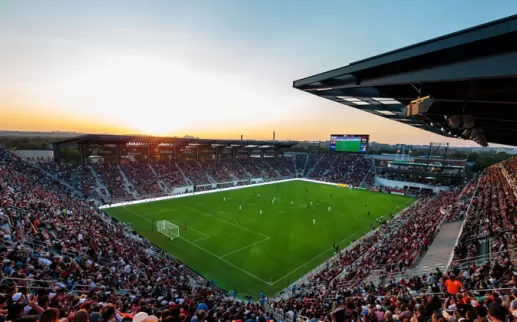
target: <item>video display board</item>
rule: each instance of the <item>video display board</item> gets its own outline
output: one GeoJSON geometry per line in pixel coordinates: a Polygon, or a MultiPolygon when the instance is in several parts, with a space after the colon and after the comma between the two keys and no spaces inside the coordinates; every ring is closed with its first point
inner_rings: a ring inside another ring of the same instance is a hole
{"type": "Polygon", "coordinates": [[[329,148],[330,151],[340,152],[355,153],[367,153],[368,149],[369,141],[369,135],[361,135],[339,134],[331,134],[329,148]]]}

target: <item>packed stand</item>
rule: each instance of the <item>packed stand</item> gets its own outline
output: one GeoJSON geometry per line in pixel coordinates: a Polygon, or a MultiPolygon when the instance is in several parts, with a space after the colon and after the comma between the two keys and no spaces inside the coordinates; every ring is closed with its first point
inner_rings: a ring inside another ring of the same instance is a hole
{"type": "Polygon", "coordinates": [[[306,154],[296,154],[295,157],[295,162],[297,171],[300,176],[303,176],[304,169],[307,161],[307,158],[310,156],[306,154]]]}
{"type": "Polygon", "coordinates": [[[125,185],[124,180],[121,175],[119,168],[115,164],[107,163],[97,163],[92,165],[98,176],[100,181],[104,184],[110,193],[110,198],[113,200],[124,200],[131,199],[133,196],[125,189],[125,185]]]}
{"type": "Polygon", "coordinates": [[[237,160],[231,160],[225,162],[225,166],[228,170],[231,173],[239,180],[246,179],[250,178],[250,175],[237,160]]]}
{"type": "Polygon", "coordinates": [[[169,321],[183,321],[200,315],[198,305],[215,308],[211,314],[223,318],[246,318],[245,309],[261,316],[258,306],[224,301],[224,293],[177,261],[163,254],[147,241],[135,235],[120,224],[110,220],[108,216],[79,199],[71,198],[69,191],[57,182],[51,181],[39,171],[0,149],[0,212],[1,228],[0,277],[3,281],[0,287],[1,319],[5,321],[57,322],[61,317],[75,322],[98,321],[145,321],[141,316],[156,315],[169,321]],[[215,305],[225,304],[236,309],[229,312],[218,309],[215,305]]]}
{"type": "Polygon", "coordinates": [[[308,176],[310,175],[314,168],[317,164],[320,159],[325,155],[321,154],[309,154],[305,169],[305,173],[303,175],[307,177],[308,176]]]}
{"type": "Polygon", "coordinates": [[[272,158],[267,160],[273,169],[274,168],[281,175],[279,176],[287,177],[291,177],[295,174],[294,167],[294,158],[278,157],[276,158],[272,158]]]}
{"type": "Polygon", "coordinates": [[[163,194],[162,190],[158,184],[157,179],[150,168],[148,164],[136,163],[135,161],[130,163],[126,163],[121,165],[123,171],[129,181],[140,196],[159,196],[163,194]]]}
{"type": "Polygon", "coordinates": [[[346,155],[342,154],[323,154],[319,160],[311,167],[312,169],[310,173],[308,174],[310,179],[318,180],[322,180],[326,181],[331,182],[343,183],[344,182],[337,178],[333,178],[330,176],[326,175],[339,157],[340,158],[346,155]]]}
{"type": "Polygon", "coordinates": [[[42,163],[39,163],[38,166],[47,172],[66,182],[85,195],[86,198],[92,197],[93,198],[99,198],[97,191],[95,190],[96,184],[95,180],[89,169],[85,166],[69,164],[64,164],[60,165],[55,162],[46,162],[42,163]]]}
{"type": "Polygon", "coordinates": [[[309,281],[299,286],[304,290],[303,294],[316,292],[321,296],[330,296],[339,289],[354,287],[361,284],[372,272],[379,271],[385,272],[389,276],[404,272],[412,263],[433,241],[438,230],[449,214],[443,209],[456,202],[460,191],[443,192],[436,196],[419,200],[393,218],[384,218],[379,221],[380,228],[374,230],[369,234],[364,236],[347,249],[338,253],[337,259],[328,263],[326,268],[309,277],[309,281]]]}
{"type": "Polygon", "coordinates": [[[498,164],[485,170],[479,181],[476,192],[468,213],[464,227],[454,254],[454,261],[459,262],[468,258],[474,258],[483,254],[478,254],[477,240],[483,238],[490,238],[492,247],[491,253],[499,253],[517,248],[516,198],[512,187],[511,187],[503,174],[503,169],[498,164]]]}
{"type": "Polygon", "coordinates": [[[243,168],[250,174],[252,178],[260,178],[264,176],[263,172],[260,169],[253,161],[253,159],[242,159],[238,161],[243,168]]]}
{"type": "Polygon", "coordinates": [[[235,179],[227,169],[225,165],[226,165],[226,162],[222,161],[202,161],[201,165],[208,175],[212,177],[216,182],[221,182],[230,181],[235,179]]]}
{"type": "Polygon", "coordinates": [[[176,187],[186,186],[186,183],[182,174],[178,169],[175,164],[169,165],[167,164],[155,163],[151,165],[155,170],[158,175],[160,180],[162,180],[169,189],[176,187]]]}
{"type": "Polygon", "coordinates": [[[258,167],[263,174],[263,179],[266,181],[271,181],[275,179],[280,179],[282,176],[277,172],[275,168],[270,165],[266,159],[262,159],[256,158],[255,159],[251,159],[249,162],[253,163],[257,169],[258,167]]]}
{"type": "Polygon", "coordinates": [[[177,163],[179,168],[183,171],[185,175],[192,183],[196,185],[199,184],[206,184],[210,183],[210,182],[207,176],[202,167],[200,167],[195,161],[189,160],[185,160],[187,161],[177,163]]]}
{"type": "Polygon", "coordinates": [[[388,280],[378,285],[368,284],[350,288],[336,289],[324,294],[319,293],[301,294],[286,300],[268,304],[268,309],[287,318],[294,316],[299,322],[324,321],[400,322],[496,322],[517,321],[517,290],[514,285],[516,280],[513,265],[508,261],[503,261],[493,265],[470,266],[462,270],[454,269],[446,273],[439,271],[423,276],[417,276],[404,280],[388,280]]]}
{"type": "Polygon", "coordinates": [[[337,153],[335,154],[323,154],[318,162],[316,162],[310,175],[310,178],[317,180],[322,180],[330,182],[345,183],[355,186],[359,186],[370,171],[372,167],[372,163],[370,159],[366,158],[362,155],[344,154],[337,153]]]}

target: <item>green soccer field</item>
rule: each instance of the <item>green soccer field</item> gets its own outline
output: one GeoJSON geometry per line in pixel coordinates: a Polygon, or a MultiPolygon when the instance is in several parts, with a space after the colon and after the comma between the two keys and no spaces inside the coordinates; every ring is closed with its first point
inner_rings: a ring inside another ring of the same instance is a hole
{"type": "Polygon", "coordinates": [[[238,296],[250,295],[256,298],[262,289],[266,295],[271,295],[281,290],[332,256],[332,245],[338,243],[340,250],[366,233],[379,217],[409,206],[415,200],[410,197],[373,192],[302,181],[291,181],[282,183],[251,187],[187,197],[106,209],[109,214],[120,221],[130,223],[133,229],[156,245],[173,255],[204,276],[226,290],[237,290],[238,296]],[[180,227],[180,237],[172,240],[156,231],[156,220],[166,220],[180,227]]]}

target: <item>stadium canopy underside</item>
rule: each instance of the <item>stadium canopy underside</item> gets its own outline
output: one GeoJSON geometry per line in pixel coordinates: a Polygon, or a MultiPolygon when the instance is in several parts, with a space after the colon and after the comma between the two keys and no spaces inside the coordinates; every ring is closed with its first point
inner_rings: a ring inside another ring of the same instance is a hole
{"type": "Polygon", "coordinates": [[[517,145],[517,14],[510,17],[484,24],[352,63],[347,66],[298,80],[294,81],[293,87],[330,100],[415,127],[449,137],[463,138],[473,140],[482,145],[489,143],[517,145]]]}
{"type": "Polygon", "coordinates": [[[249,140],[230,140],[208,139],[169,137],[146,136],[140,135],[109,135],[103,134],[101,135],[93,134],[84,135],[68,139],[57,141],[53,143],[55,147],[62,148],[72,145],[83,144],[119,144],[138,143],[144,145],[168,144],[177,145],[208,145],[221,146],[244,147],[268,147],[288,148],[297,144],[297,141],[279,141],[249,140]]]}

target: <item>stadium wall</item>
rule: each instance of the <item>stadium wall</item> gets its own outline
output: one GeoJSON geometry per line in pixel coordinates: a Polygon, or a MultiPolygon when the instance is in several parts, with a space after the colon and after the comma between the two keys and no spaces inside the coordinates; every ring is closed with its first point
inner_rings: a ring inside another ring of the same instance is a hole
{"type": "Polygon", "coordinates": [[[314,180],[302,178],[292,178],[288,179],[266,182],[260,182],[258,180],[252,179],[252,185],[242,186],[237,186],[212,190],[203,191],[199,192],[193,192],[193,186],[189,186],[178,188],[177,187],[178,191],[183,191],[187,190],[190,192],[186,193],[153,198],[139,200],[123,202],[109,205],[104,205],[99,207],[99,209],[105,209],[136,204],[158,201],[171,199],[188,197],[192,196],[218,192],[225,191],[247,188],[251,186],[258,186],[274,184],[293,181],[302,181],[337,186],[345,187],[349,186],[344,184],[339,184],[314,180]]]}
{"type": "Polygon", "coordinates": [[[391,180],[383,178],[375,177],[375,185],[377,186],[381,186],[393,188],[398,188],[402,189],[406,186],[407,187],[413,187],[423,189],[432,189],[435,193],[439,193],[441,191],[446,191],[450,189],[450,187],[446,186],[435,186],[424,184],[412,182],[401,181],[391,180]]]}

